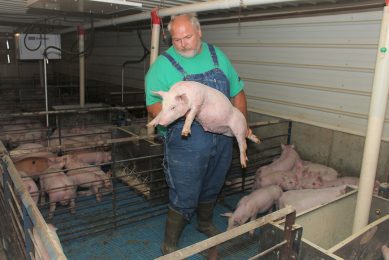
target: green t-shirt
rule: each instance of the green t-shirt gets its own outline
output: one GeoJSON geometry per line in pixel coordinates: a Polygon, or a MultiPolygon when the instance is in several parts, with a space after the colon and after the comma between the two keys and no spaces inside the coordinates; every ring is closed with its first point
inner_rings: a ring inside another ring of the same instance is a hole
{"type": "MultiPolygon", "coordinates": [[[[152,65],[149,70],[146,76],[145,83],[146,105],[148,106],[161,101],[160,97],[152,94],[151,91],[168,91],[172,85],[183,80],[183,76],[170,62],[165,56],[160,55],[152,65]]],[[[209,49],[206,43],[202,42],[202,48],[201,52],[193,57],[189,58],[184,57],[177,53],[172,45],[166,52],[171,55],[177,63],[181,65],[188,74],[200,74],[215,68],[209,49]]],[[[238,94],[243,89],[244,85],[243,81],[239,77],[236,71],[227,57],[219,48],[215,47],[220,69],[225,73],[230,83],[230,96],[232,97],[238,94]]]]}
{"type": "MultiPolygon", "coordinates": [[[[146,75],[145,82],[146,105],[148,106],[161,101],[160,97],[152,94],[152,91],[168,91],[172,85],[183,80],[183,74],[177,70],[165,56],[160,55],[152,65],[146,75]]],[[[206,72],[216,67],[215,66],[210,52],[208,46],[205,42],[202,42],[202,49],[200,53],[190,58],[185,57],[176,52],[172,45],[166,52],[171,55],[178,64],[183,67],[186,73],[191,74],[198,74],[206,72]]],[[[239,93],[244,87],[244,82],[239,78],[238,74],[227,57],[219,48],[215,47],[215,49],[219,64],[219,68],[223,71],[230,83],[230,97],[233,97],[239,93]]],[[[165,135],[165,129],[159,126],[157,129],[160,134],[165,135]]]]}

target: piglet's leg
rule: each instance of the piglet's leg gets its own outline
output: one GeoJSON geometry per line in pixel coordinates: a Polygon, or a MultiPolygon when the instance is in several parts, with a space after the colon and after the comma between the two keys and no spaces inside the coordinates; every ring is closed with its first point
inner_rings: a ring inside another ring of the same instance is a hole
{"type": "Polygon", "coordinates": [[[50,202],[49,212],[48,219],[52,219],[54,215],[54,212],[56,208],[56,202],[50,202]]]}
{"type": "Polygon", "coordinates": [[[186,116],[186,117],[182,132],[182,136],[189,136],[187,135],[191,134],[191,125],[194,120],[196,115],[198,111],[196,108],[194,108],[189,111],[189,112],[186,116]]]}
{"type": "Polygon", "coordinates": [[[40,204],[41,206],[45,204],[45,189],[43,179],[43,177],[41,177],[40,180],[40,189],[41,187],[40,194],[40,204]]]}
{"type": "Polygon", "coordinates": [[[247,164],[247,160],[248,160],[246,153],[247,145],[245,138],[241,136],[236,136],[240,152],[240,160],[242,168],[246,168],[247,164]]]}
{"type": "Polygon", "coordinates": [[[158,125],[160,120],[160,112],[155,118],[146,125],[148,127],[154,127],[158,125]]]}
{"type": "Polygon", "coordinates": [[[70,202],[70,213],[73,214],[75,213],[75,199],[71,199],[70,202]]]}
{"type": "MultiPolygon", "coordinates": [[[[249,235],[250,237],[254,237],[255,229],[253,229],[249,231],[249,235]]],[[[256,218],[256,214],[250,218],[250,221],[254,221],[256,218]]]]}

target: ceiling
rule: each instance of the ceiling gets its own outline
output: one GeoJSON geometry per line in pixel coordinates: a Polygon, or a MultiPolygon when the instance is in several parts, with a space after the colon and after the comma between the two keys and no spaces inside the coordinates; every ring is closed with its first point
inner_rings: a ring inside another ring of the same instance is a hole
{"type": "MultiPolygon", "coordinates": [[[[0,0],[0,32],[35,32],[45,32],[60,31],[67,28],[74,28],[78,25],[91,23],[92,17],[94,23],[98,24],[107,20],[111,20],[115,21],[119,18],[126,16],[137,15],[145,12],[149,13],[153,8],[157,7],[161,10],[184,5],[197,4],[211,1],[199,0],[182,0],[178,1],[158,0],[130,0],[135,4],[141,4],[141,7],[137,7],[118,4],[128,0],[103,0],[111,3],[102,3],[94,0],[0,0]]],[[[221,9],[203,12],[199,14],[200,19],[209,20],[223,20],[234,19],[238,16],[247,19],[251,17],[268,16],[270,17],[284,13],[295,12],[303,13],[304,11],[327,10],[331,12],[334,8],[368,8],[384,6],[386,0],[304,0],[298,1],[294,0],[290,2],[245,7],[245,0],[241,0],[242,6],[228,9],[221,9]]]]}

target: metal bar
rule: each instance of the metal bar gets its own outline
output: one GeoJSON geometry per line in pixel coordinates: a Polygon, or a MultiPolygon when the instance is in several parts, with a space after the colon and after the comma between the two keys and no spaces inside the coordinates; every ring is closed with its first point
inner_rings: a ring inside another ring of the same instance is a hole
{"type": "Polygon", "coordinates": [[[293,234],[293,226],[295,222],[296,215],[295,211],[286,215],[284,230],[284,238],[287,242],[285,246],[281,249],[280,255],[280,259],[283,260],[293,259],[297,259],[297,255],[293,251],[293,243],[294,237],[292,236],[293,234]]]}
{"type": "Polygon", "coordinates": [[[52,259],[66,259],[64,254],[59,243],[55,240],[53,240],[49,234],[49,228],[47,225],[35,203],[26,189],[23,184],[23,182],[16,169],[9,155],[5,155],[1,158],[7,166],[7,169],[13,173],[10,176],[12,180],[15,187],[16,192],[20,195],[21,200],[29,215],[33,223],[36,228],[37,232],[46,248],[49,254],[52,259]]]}
{"type": "Polygon", "coordinates": [[[7,218],[1,220],[4,221],[6,220],[11,222],[6,223],[10,226],[12,226],[12,230],[16,231],[15,232],[15,237],[17,240],[17,246],[21,254],[25,255],[24,246],[24,239],[18,231],[17,226],[17,225],[15,222],[16,219],[13,216],[9,210],[6,204],[8,203],[5,199],[4,194],[2,189],[0,189],[0,210],[6,215],[5,217],[7,218]]]}
{"type": "Polygon", "coordinates": [[[274,251],[274,250],[279,248],[285,245],[287,242],[288,241],[284,240],[283,241],[271,247],[256,255],[248,259],[248,260],[252,260],[257,259],[269,253],[270,252],[274,251]]]}
{"type": "Polygon", "coordinates": [[[277,124],[281,123],[288,122],[287,120],[272,120],[268,121],[263,121],[253,122],[248,124],[250,128],[251,127],[266,126],[266,125],[277,124]]]}
{"type": "Polygon", "coordinates": [[[34,247],[32,248],[35,249],[28,252],[27,250],[28,256],[29,254],[30,259],[35,260],[36,258],[35,259],[35,254],[33,253],[35,253],[39,254],[40,253],[36,251],[39,251],[37,246],[36,245],[35,239],[33,237],[32,229],[28,229],[27,232],[29,236],[31,239],[31,241],[34,247]]]}
{"type": "Polygon", "coordinates": [[[31,220],[28,215],[28,213],[25,208],[24,206],[23,209],[23,223],[25,239],[25,248],[27,256],[27,259],[29,260],[31,259],[30,254],[30,253],[32,250],[32,237],[30,236],[28,231],[32,228],[32,224],[31,220]]]}
{"type": "MultiPolygon", "coordinates": [[[[113,199],[112,208],[112,215],[113,219],[114,227],[117,228],[117,219],[116,221],[117,213],[117,207],[116,203],[117,199],[117,193],[115,187],[115,185],[112,185],[112,201],[113,199]]],[[[111,166],[112,176],[113,176],[117,177],[116,169],[117,171],[116,162],[117,146],[115,143],[112,147],[111,157],[112,159],[112,168],[111,166]]],[[[112,138],[113,132],[111,132],[111,140],[113,137],[112,138]]],[[[124,68],[123,69],[124,71],[124,68]]]]}
{"type": "MultiPolygon", "coordinates": [[[[122,131],[132,135],[135,136],[140,136],[138,135],[133,132],[128,130],[121,127],[118,127],[118,129],[122,131]]],[[[161,145],[152,141],[150,140],[152,139],[146,139],[144,140],[152,145],[161,145]]]]}
{"type": "Polygon", "coordinates": [[[25,239],[23,229],[19,221],[15,221],[19,219],[19,218],[15,209],[13,205],[11,200],[9,200],[7,201],[9,205],[9,210],[10,208],[12,213],[14,217],[15,218],[12,218],[13,223],[16,231],[18,234],[18,235],[23,241],[23,243],[25,239]]]}
{"type": "MultiPolygon", "coordinates": [[[[9,185],[7,185],[10,181],[10,177],[9,172],[7,168],[7,166],[3,160],[1,160],[1,162],[3,170],[3,181],[4,193],[5,201],[9,201],[8,200],[10,197],[10,190],[9,185]]],[[[5,147],[3,145],[4,150],[6,151],[5,147]]],[[[2,143],[1,144],[2,146],[2,143]]]]}
{"type": "Polygon", "coordinates": [[[292,121],[289,121],[288,126],[288,131],[287,144],[290,145],[291,143],[292,128],[292,121]]]}
{"type": "Polygon", "coordinates": [[[128,95],[126,94],[131,95],[143,95],[146,93],[143,91],[128,91],[120,92],[116,92],[112,91],[114,92],[109,92],[110,95],[122,95],[124,94],[128,95]]]}
{"type": "Polygon", "coordinates": [[[138,106],[126,106],[118,107],[120,106],[115,107],[95,108],[85,108],[71,109],[52,111],[44,111],[28,112],[14,113],[4,114],[0,114],[0,118],[5,118],[21,116],[26,116],[43,115],[60,114],[73,113],[94,112],[99,111],[120,110],[128,110],[145,109],[145,105],[140,105],[138,106]]]}
{"type": "MultiPolygon", "coordinates": [[[[23,216],[23,213],[21,208],[19,204],[18,205],[18,201],[14,192],[13,189],[12,189],[10,184],[8,182],[8,184],[10,188],[10,193],[12,197],[14,203],[15,203],[17,209],[17,213],[15,210],[15,214],[19,213],[19,215],[14,215],[17,216],[23,216]]],[[[8,201],[11,207],[13,204],[11,198],[8,201]]],[[[22,229],[21,230],[22,232],[22,229]]]]}
{"type": "Polygon", "coordinates": [[[47,80],[47,67],[48,59],[45,57],[43,60],[44,73],[44,77],[45,95],[45,102],[46,124],[47,128],[49,125],[49,114],[47,113],[48,111],[48,97],[47,80]]]}

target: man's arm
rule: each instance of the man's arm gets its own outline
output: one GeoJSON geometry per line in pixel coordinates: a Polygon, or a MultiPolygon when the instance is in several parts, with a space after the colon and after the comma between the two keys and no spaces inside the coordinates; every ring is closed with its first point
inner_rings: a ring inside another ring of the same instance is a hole
{"type": "Polygon", "coordinates": [[[236,96],[232,97],[232,104],[238,109],[242,112],[246,119],[247,122],[247,105],[246,96],[244,92],[244,90],[241,90],[236,96]]]}
{"type": "Polygon", "coordinates": [[[158,115],[162,108],[162,106],[161,102],[156,102],[158,103],[155,103],[149,106],[147,106],[147,110],[149,114],[152,118],[154,118],[158,115]]]}
{"type": "Polygon", "coordinates": [[[241,90],[237,95],[232,98],[232,103],[237,109],[241,111],[244,116],[245,116],[247,124],[247,132],[246,136],[250,136],[252,133],[252,131],[248,125],[247,114],[247,103],[246,96],[244,90],[241,90]]]}

